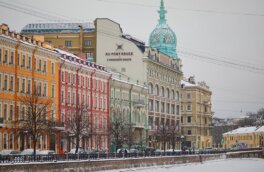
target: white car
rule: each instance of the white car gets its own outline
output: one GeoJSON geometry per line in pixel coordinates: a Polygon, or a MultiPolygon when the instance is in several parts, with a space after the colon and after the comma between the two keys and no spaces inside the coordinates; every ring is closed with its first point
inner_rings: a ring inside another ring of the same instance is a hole
{"type": "MultiPolygon", "coordinates": [[[[34,149],[26,149],[22,151],[20,155],[33,155],[34,153],[34,149]]],[[[36,150],[36,155],[39,155],[40,151],[41,150],[36,150]]]]}

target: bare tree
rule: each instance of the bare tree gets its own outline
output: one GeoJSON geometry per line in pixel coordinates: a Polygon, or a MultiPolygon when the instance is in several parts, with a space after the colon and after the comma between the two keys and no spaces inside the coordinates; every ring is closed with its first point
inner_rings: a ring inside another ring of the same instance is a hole
{"type": "Polygon", "coordinates": [[[169,126],[169,135],[173,151],[173,153],[175,152],[176,144],[177,140],[178,142],[180,138],[180,132],[179,127],[180,126],[173,124],[169,126]]]}
{"type": "Polygon", "coordinates": [[[156,134],[156,139],[157,141],[162,143],[163,145],[163,149],[165,153],[166,146],[166,143],[169,141],[170,137],[169,126],[167,125],[163,122],[160,122],[162,123],[158,125],[157,130],[155,134],[156,134]]]}
{"type": "Polygon", "coordinates": [[[117,148],[121,148],[124,143],[125,133],[126,127],[125,122],[121,117],[114,114],[113,117],[113,119],[111,121],[110,128],[110,132],[112,140],[112,142],[115,146],[117,148]]]}
{"type": "Polygon", "coordinates": [[[65,123],[66,125],[66,132],[71,140],[68,140],[74,144],[75,144],[75,153],[78,153],[78,150],[80,146],[80,142],[82,138],[88,139],[91,135],[90,124],[88,109],[87,107],[82,105],[82,106],[76,108],[74,113],[69,116],[65,123]]]}
{"type": "Polygon", "coordinates": [[[54,124],[53,126],[52,120],[49,115],[50,114],[52,110],[51,109],[53,102],[51,98],[45,98],[41,97],[36,94],[27,94],[24,96],[22,96],[18,98],[18,100],[22,106],[23,107],[20,113],[22,117],[16,117],[15,121],[14,122],[16,126],[16,134],[21,135],[25,134],[31,138],[32,140],[34,152],[34,157],[36,154],[36,146],[38,138],[43,135],[49,133],[53,131],[54,124]]]}

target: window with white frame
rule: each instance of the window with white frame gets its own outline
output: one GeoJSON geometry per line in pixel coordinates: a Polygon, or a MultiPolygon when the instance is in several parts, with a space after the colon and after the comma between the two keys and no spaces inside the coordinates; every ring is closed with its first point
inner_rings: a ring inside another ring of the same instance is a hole
{"type": "Polygon", "coordinates": [[[90,46],[88,47],[92,46],[92,40],[85,40],[85,46],[90,46]]]}
{"type": "Polygon", "coordinates": [[[8,119],[8,115],[7,117],[8,112],[8,108],[7,104],[4,104],[4,120],[7,121],[8,119]]]}
{"type": "Polygon", "coordinates": [[[192,109],[191,108],[191,104],[189,102],[187,105],[187,109],[186,107],[187,111],[191,111],[192,109]]]}
{"type": "Polygon", "coordinates": [[[10,83],[9,90],[12,91],[14,90],[14,77],[12,75],[10,78],[10,83]]]}
{"type": "Polygon", "coordinates": [[[28,82],[27,87],[27,93],[30,94],[31,92],[31,80],[29,78],[28,80],[27,84],[28,82]]]}
{"type": "Polygon", "coordinates": [[[55,86],[56,85],[52,84],[52,98],[55,98],[55,86]]]}
{"type": "Polygon", "coordinates": [[[12,105],[10,105],[10,109],[9,120],[13,120],[14,112],[14,106],[12,105]]]}

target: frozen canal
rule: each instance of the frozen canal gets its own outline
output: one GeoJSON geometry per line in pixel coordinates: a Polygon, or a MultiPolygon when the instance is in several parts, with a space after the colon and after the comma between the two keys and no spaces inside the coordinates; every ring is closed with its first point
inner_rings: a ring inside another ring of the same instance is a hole
{"type": "Polygon", "coordinates": [[[188,164],[183,164],[167,166],[162,166],[152,167],[142,168],[126,169],[114,170],[104,171],[107,172],[129,172],[133,171],[144,172],[192,172],[264,172],[264,159],[225,159],[227,160],[208,161],[201,164],[202,163],[188,164]]]}

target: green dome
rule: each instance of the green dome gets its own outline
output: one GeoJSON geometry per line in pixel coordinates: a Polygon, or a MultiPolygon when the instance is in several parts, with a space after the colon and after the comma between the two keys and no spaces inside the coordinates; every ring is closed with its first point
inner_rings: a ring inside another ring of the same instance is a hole
{"type": "Polygon", "coordinates": [[[152,32],[149,38],[149,43],[150,47],[155,48],[161,52],[173,58],[174,59],[178,59],[176,51],[177,40],[176,35],[172,29],[170,28],[166,22],[165,15],[167,12],[165,9],[163,0],[161,0],[161,2],[160,11],[158,11],[160,16],[159,22],[155,28],[152,32]]]}

